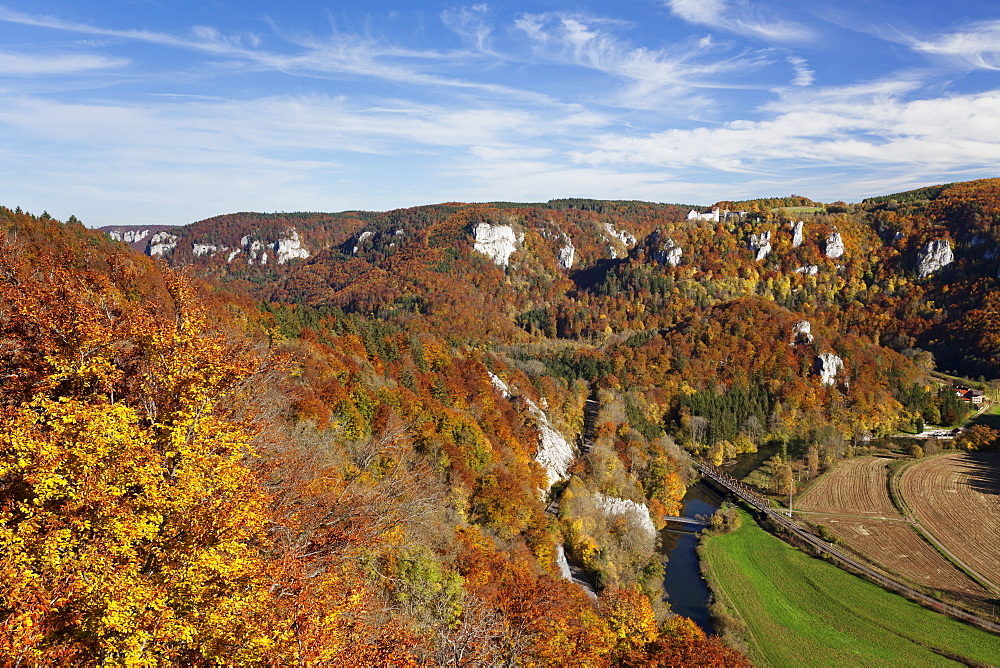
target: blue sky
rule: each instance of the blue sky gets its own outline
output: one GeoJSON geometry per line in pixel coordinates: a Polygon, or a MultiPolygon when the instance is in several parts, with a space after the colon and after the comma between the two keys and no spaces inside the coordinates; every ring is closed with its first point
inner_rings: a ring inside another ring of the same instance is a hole
{"type": "Polygon", "coordinates": [[[275,2],[216,0],[41,0],[0,2],[0,204],[64,218],[73,213],[89,225],[183,223],[234,211],[300,211],[381,210],[446,201],[543,201],[562,196],[710,204],[716,200],[799,194],[823,201],[848,200],[936,183],[1000,175],[1000,5],[991,1],[725,0],[522,1],[469,4],[429,1],[275,2]]]}

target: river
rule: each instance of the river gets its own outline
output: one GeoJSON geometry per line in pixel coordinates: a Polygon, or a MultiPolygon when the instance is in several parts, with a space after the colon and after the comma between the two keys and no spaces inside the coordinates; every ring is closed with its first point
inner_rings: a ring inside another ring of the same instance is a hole
{"type": "MultiPolygon", "coordinates": [[[[708,609],[710,593],[701,575],[696,549],[699,535],[689,529],[671,528],[678,525],[671,525],[661,531],[661,548],[667,558],[664,586],[671,609],[676,613],[690,618],[709,635],[714,631],[708,609]]],[[[711,516],[721,503],[721,497],[713,490],[700,482],[689,487],[683,501],[682,517],[711,516]]]]}
{"type": "MultiPolygon", "coordinates": [[[[676,613],[690,618],[709,635],[715,631],[708,610],[710,592],[701,575],[700,566],[696,551],[699,536],[689,528],[674,523],[661,531],[661,551],[667,558],[664,586],[671,609],[676,613]]],[[[682,500],[683,508],[680,516],[692,518],[698,516],[709,517],[719,508],[723,497],[712,488],[699,481],[690,487],[682,500]]],[[[741,455],[736,461],[724,467],[734,477],[743,478],[777,452],[775,447],[758,452],[741,455]]]]}

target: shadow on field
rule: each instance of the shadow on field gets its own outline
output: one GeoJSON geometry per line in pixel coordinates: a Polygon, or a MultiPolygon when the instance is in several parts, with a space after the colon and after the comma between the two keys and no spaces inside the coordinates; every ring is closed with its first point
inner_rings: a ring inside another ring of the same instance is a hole
{"type": "Polygon", "coordinates": [[[1000,495],[1000,453],[994,452],[975,452],[966,454],[963,463],[969,477],[969,485],[978,492],[984,494],[1000,495]]]}

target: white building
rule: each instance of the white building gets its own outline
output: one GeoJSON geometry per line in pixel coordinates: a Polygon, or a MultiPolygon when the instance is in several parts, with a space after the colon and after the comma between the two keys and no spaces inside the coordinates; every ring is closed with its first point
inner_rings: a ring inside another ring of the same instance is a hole
{"type": "Polygon", "coordinates": [[[699,220],[714,222],[719,222],[720,218],[720,207],[713,207],[709,213],[701,213],[695,210],[690,210],[687,215],[687,219],[692,221],[699,220]]]}

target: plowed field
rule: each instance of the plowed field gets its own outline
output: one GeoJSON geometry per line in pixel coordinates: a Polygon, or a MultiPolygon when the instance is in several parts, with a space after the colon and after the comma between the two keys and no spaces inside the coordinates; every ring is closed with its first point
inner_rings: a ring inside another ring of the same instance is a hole
{"type": "Polygon", "coordinates": [[[974,571],[996,585],[1000,585],[1000,453],[957,453],[926,460],[908,468],[903,474],[900,485],[902,493],[910,509],[925,527],[951,552],[974,571]]]}
{"type": "Polygon", "coordinates": [[[952,565],[919,535],[895,508],[888,493],[887,482],[889,458],[860,457],[840,462],[835,469],[821,477],[796,503],[796,509],[818,513],[798,516],[816,524],[822,524],[851,548],[885,570],[926,586],[972,602],[982,601],[988,594],[985,590],[952,565]]]}
{"type": "Polygon", "coordinates": [[[872,457],[859,457],[842,461],[830,472],[821,478],[798,500],[797,507],[803,510],[860,515],[882,516],[902,519],[889,496],[887,485],[888,466],[892,459],[872,457]]]}

